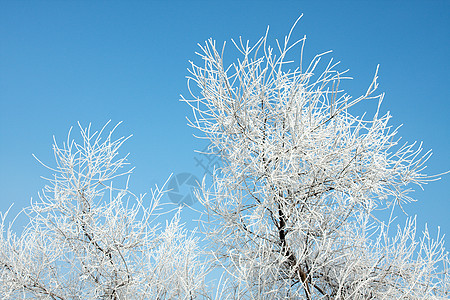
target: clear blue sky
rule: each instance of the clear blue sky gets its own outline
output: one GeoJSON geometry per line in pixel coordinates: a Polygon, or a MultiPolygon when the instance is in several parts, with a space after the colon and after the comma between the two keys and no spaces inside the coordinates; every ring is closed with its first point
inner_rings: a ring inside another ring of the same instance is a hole
{"type": "MultiPolygon", "coordinates": [[[[146,193],[152,185],[163,183],[170,173],[189,172],[201,175],[201,170],[195,163],[193,150],[203,147],[192,137],[193,131],[186,124],[185,116],[190,114],[189,108],[178,100],[181,93],[187,96],[186,80],[188,60],[196,59],[197,44],[211,37],[220,42],[241,36],[255,42],[269,26],[271,38],[283,38],[299,15],[303,13],[304,17],[294,31],[294,37],[307,36],[306,57],[332,49],[334,58],[341,61],[341,69],[348,69],[355,80],[346,83],[347,89],[356,96],[367,88],[377,64],[380,64],[380,91],[386,93],[383,109],[393,113],[393,125],[405,124],[399,133],[407,141],[423,140],[425,149],[433,149],[434,154],[429,163],[428,173],[432,174],[450,170],[449,110],[450,106],[450,1],[159,1],[2,1],[0,7],[0,209],[4,211],[14,202],[13,213],[28,204],[31,197],[35,198],[45,182],[39,176],[49,176],[49,172],[34,160],[32,152],[46,163],[53,163],[51,147],[53,134],[61,141],[66,137],[68,129],[78,121],[99,128],[109,119],[114,123],[124,121],[118,133],[135,135],[124,147],[123,153],[131,152],[130,161],[136,168],[130,185],[135,193],[146,193]]],[[[450,175],[440,181],[429,184],[424,191],[414,194],[420,201],[405,208],[411,214],[419,214],[419,231],[426,220],[433,230],[440,224],[444,233],[450,234],[450,192],[450,175]]]]}

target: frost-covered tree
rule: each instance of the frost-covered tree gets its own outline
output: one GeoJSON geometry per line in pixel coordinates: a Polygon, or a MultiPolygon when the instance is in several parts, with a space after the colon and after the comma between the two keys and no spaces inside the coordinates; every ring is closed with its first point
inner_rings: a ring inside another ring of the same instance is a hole
{"type": "Polygon", "coordinates": [[[124,137],[114,140],[112,136],[114,129],[104,135],[105,127],[99,133],[81,127],[81,142],[69,139],[60,147],[55,141],[53,147],[57,167],[50,168],[54,173],[37,201],[33,201],[24,212],[29,218],[29,223],[21,233],[15,234],[6,221],[6,214],[2,215],[0,243],[0,299],[196,299],[204,293],[205,268],[200,260],[197,239],[179,224],[179,213],[175,212],[173,219],[164,226],[157,223],[162,211],[160,200],[162,192],[157,188],[151,192],[152,199],[148,202],[128,190],[128,180],[119,178],[130,174],[125,157],[120,157],[118,149],[126,141],[124,137]],[[120,182],[125,185],[119,188],[120,182]]]}
{"type": "Polygon", "coordinates": [[[291,33],[274,48],[269,47],[267,33],[254,45],[241,41],[233,42],[240,56],[233,64],[225,64],[225,46],[218,48],[212,38],[200,47],[201,64],[191,63],[190,90],[192,98],[183,100],[193,108],[193,115],[189,121],[210,143],[210,153],[221,157],[223,166],[214,173],[212,186],[203,185],[198,197],[205,206],[205,232],[210,242],[214,263],[225,270],[221,298],[252,299],[440,299],[449,297],[448,255],[443,246],[443,237],[431,238],[427,228],[420,237],[416,232],[415,218],[409,218],[405,226],[392,229],[394,209],[414,200],[410,193],[412,184],[421,186],[437,176],[428,176],[423,172],[430,152],[423,154],[421,145],[399,143],[396,129],[389,125],[390,113],[381,114],[380,106],[384,95],[374,95],[378,85],[376,73],[366,93],[355,99],[343,92],[338,84],[347,77],[332,60],[319,72],[319,62],[324,54],[316,56],[306,68],[296,64],[288,59],[293,48],[302,54],[305,38],[290,43],[291,33]],[[352,114],[354,107],[366,101],[377,101],[378,107],[371,116],[352,114]],[[391,209],[392,216],[386,223],[376,219],[378,209],[391,209]]]}
{"type": "Polygon", "coordinates": [[[306,68],[302,68],[302,55],[297,68],[289,58],[290,50],[299,48],[302,54],[305,38],[290,43],[291,32],[276,48],[269,47],[267,33],[254,46],[239,40],[235,45],[241,56],[236,62],[228,65],[224,63],[225,46],[217,50],[215,40],[208,40],[201,48],[201,65],[192,64],[191,73],[193,99],[182,99],[194,109],[191,123],[210,143],[210,154],[221,157],[222,167],[214,171],[211,187],[204,181],[197,195],[205,207],[202,227],[210,247],[200,244],[195,233],[189,233],[180,223],[179,210],[164,226],[158,222],[171,211],[160,205],[162,189],[152,190],[150,203],[129,191],[127,160],[119,155],[119,149],[127,138],[113,139],[114,128],[106,134],[106,126],[98,132],[80,126],[81,142],[73,141],[69,135],[65,143],[53,146],[57,166],[49,168],[54,174],[36,201],[23,211],[30,221],[21,232],[15,234],[6,214],[0,214],[0,295],[2,299],[341,299],[447,299],[450,293],[449,260],[442,235],[432,240],[427,229],[417,236],[415,218],[408,218],[405,225],[394,228],[395,209],[415,200],[410,195],[412,185],[421,186],[439,177],[423,173],[430,151],[423,154],[421,145],[399,143],[396,129],[388,125],[391,115],[381,113],[380,106],[384,96],[373,94],[378,86],[376,73],[365,94],[355,99],[344,93],[338,85],[346,76],[332,60],[319,72],[319,62],[324,54],[316,56],[306,68]],[[376,101],[378,107],[370,117],[355,115],[354,108],[365,101],[376,101]],[[224,271],[219,285],[215,287],[206,284],[210,265],[224,271]],[[384,222],[376,218],[380,209],[390,210],[392,216],[384,222]],[[212,258],[206,262],[200,248],[207,249],[212,258]]]}

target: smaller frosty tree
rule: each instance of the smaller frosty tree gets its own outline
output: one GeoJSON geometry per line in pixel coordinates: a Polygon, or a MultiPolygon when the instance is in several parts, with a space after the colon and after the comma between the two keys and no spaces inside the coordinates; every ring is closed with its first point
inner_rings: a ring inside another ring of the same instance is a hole
{"type": "Polygon", "coordinates": [[[416,236],[415,218],[408,219],[405,226],[392,233],[391,222],[383,223],[374,217],[375,210],[389,208],[413,201],[409,193],[411,184],[420,186],[437,178],[424,175],[425,163],[431,154],[421,155],[422,145],[399,144],[396,129],[389,127],[390,113],[381,115],[379,109],[383,96],[373,94],[377,87],[377,73],[364,96],[353,99],[341,90],[338,84],[347,77],[336,69],[337,63],[329,62],[322,72],[318,72],[318,64],[323,55],[316,56],[306,69],[294,66],[287,58],[289,51],[299,44],[302,53],[305,38],[290,44],[291,33],[275,49],[267,45],[267,34],[254,45],[240,41],[233,42],[240,54],[239,60],[229,65],[224,64],[224,47],[217,50],[215,41],[211,39],[201,46],[201,64],[192,64],[191,79],[197,86],[190,86],[193,100],[182,99],[193,108],[192,126],[200,131],[211,143],[211,155],[220,155],[224,166],[215,172],[212,187],[204,186],[198,196],[207,209],[206,234],[211,242],[214,262],[225,269],[228,279],[222,297],[237,299],[421,299],[448,298],[449,292],[448,255],[443,246],[443,237],[432,240],[426,228],[420,238],[416,236]],[[378,108],[371,117],[353,115],[349,109],[364,101],[378,101],[378,108]]]}
{"type": "Polygon", "coordinates": [[[128,191],[128,179],[120,181],[119,177],[129,175],[132,170],[126,170],[126,157],[119,157],[119,148],[127,138],[112,139],[113,130],[103,138],[104,128],[99,132],[92,133],[90,128],[81,128],[81,143],[70,139],[70,132],[66,143],[61,148],[55,141],[53,148],[56,160],[56,167],[51,169],[55,174],[43,191],[39,201],[31,203],[30,207],[24,210],[30,221],[21,234],[16,234],[7,226],[4,214],[1,222],[0,251],[0,298],[8,299],[193,299],[203,294],[205,273],[198,256],[197,240],[179,224],[179,212],[164,226],[157,224],[155,219],[162,213],[159,201],[162,194],[160,189],[152,191],[151,204],[144,204],[143,199],[128,191]],[[124,187],[119,188],[112,183],[117,181],[126,183],[124,187]]]}

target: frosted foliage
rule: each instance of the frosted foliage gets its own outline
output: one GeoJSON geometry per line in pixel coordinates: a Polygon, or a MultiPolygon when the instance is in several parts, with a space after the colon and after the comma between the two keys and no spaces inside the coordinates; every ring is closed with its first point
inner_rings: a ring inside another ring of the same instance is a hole
{"type": "Polygon", "coordinates": [[[145,201],[128,190],[128,180],[119,180],[121,176],[128,175],[132,170],[126,170],[126,157],[120,157],[118,150],[127,138],[112,139],[113,130],[103,138],[104,131],[91,133],[90,128],[81,128],[81,144],[69,139],[60,148],[55,141],[53,147],[57,167],[52,169],[54,176],[41,194],[39,201],[33,201],[25,211],[30,221],[21,234],[15,234],[2,216],[0,248],[0,294],[2,299],[193,299],[203,294],[205,272],[198,255],[199,251],[196,239],[184,229],[180,223],[179,211],[164,227],[157,223],[157,218],[163,211],[159,203],[162,193],[158,188],[152,191],[151,201],[145,201]],[[114,187],[112,181],[123,183],[123,188],[114,187]]]}
{"type": "Polygon", "coordinates": [[[288,36],[274,48],[268,45],[267,34],[254,45],[240,40],[234,43],[240,57],[230,65],[224,65],[225,44],[219,49],[212,38],[200,47],[201,64],[191,63],[189,83],[192,99],[183,99],[194,110],[189,124],[200,132],[200,137],[210,141],[210,155],[221,156],[223,167],[215,171],[212,187],[205,184],[197,195],[208,211],[204,219],[205,232],[211,242],[213,261],[225,271],[221,297],[232,299],[435,299],[447,298],[449,294],[448,256],[440,236],[433,240],[426,229],[420,237],[416,236],[415,218],[411,218],[396,232],[391,219],[384,224],[373,216],[375,210],[402,206],[411,201],[411,184],[420,186],[437,177],[424,174],[425,164],[431,153],[422,154],[421,145],[399,143],[396,130],[388,125],[391,115],[379,112],[383,96],[373,94],[378,87],[377,72],[364,95],[354,99],[340,89],[341,80],[348,79],[332,60],[318,72],[323,54],[315,57],[306,69],[287,59],[291,50],[302,55],[305,38],[290,43],[291,30],[288,36]],[[369,117],[352,114],[350,110],[366,101],[378,103],[378,107],[369,117]]]}

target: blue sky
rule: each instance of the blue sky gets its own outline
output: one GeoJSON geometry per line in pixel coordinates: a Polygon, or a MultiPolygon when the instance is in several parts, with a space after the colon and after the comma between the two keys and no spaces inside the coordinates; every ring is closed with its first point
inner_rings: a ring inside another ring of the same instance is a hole
{"type": "MultiPolygon", "coordinates": [[[[305,58],[311,58],[317,53],[333,49],[332,57],[342,62],[340,68],[347,69],[354,80],[346,83],[347,91],[356,96],[365,91],[380,63],[380,92],[386,92],[383,109],[392,111],[394,126],[404,124],[400,132],[405,141],[423,141],[425,149],[433,149],[434,154],[428,164],[430,175],[450,169],[449,112],[450,104],[450,37],[450,1],[238,1],[1,1],[0,7],[0,210],[4,211],[14,202],[13,214],[29,203],[45,183],[39,176],[49,176],[49,172],[34,160],[32,152],[46,163],[53,163],[51,147],[53,134],[60,141],[64,140],[70,127],[79,122],[98,128],[111,119],[113,124],[123,120],[118,135],[134,134],[124,147],[122,153],[131,152],[130,161],[136,168],[130,185],[135,193],[145,193],[156,184],[161,185],[171,173],[187,172],[202,175],[202,169],[196,165],[194,149],[201,149],[204,145],[194,138],[185,118],[191,113],[187,105],[179,102],[180,94],[188,96],[186,85],[188,60],[196,60],[197,44],[211,37],[220,42],[241,36],[254,42],[263,35],[269,24],[271,39],[284,37],[300,14],[305,14],[293,33],[296,38],[307,36],[305,58]]],[[[450,210],[450,175],[432,184],[414,195],[420,201],[405,207],[408,214],[418,214],[419,231],[426,221],[434,231],[439,224],[443,233],[450,234],[450,221],[447,217],[450,210]]]]}

